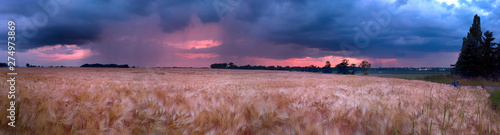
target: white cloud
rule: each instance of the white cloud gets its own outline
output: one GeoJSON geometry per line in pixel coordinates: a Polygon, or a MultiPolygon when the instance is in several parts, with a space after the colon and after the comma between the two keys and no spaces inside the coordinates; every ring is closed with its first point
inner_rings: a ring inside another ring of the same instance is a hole
{"type": "Polygon", "coordinates": [[[458,7],[458,6],[462,6],[461,5],[458,0],[436,0],[441,3],[444,2],[448,4],[449,5],[453,4],[458,7]]]}

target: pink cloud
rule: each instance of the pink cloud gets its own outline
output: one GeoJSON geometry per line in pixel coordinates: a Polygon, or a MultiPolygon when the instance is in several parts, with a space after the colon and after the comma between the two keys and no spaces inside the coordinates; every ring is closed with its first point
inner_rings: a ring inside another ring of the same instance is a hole
{"type": "Polygon", "coordinates": [[[191,59],[198,58],[211,58],[218,57],[219,55],[212,53],[201,54],[193,53],[176,53],[176,55],[182,57],[191,59]]]}
{"type": "Polygon", "coordinates": [[[207,48],[219,46],[223,43],[222,42],[215,40],[189,40],[191,41],[179,42],[165,42],[165,44],[181,49],[196,49],[207,48]]]}
{"type": "Polygon", "coordinates": [[[40,60],[49,61],[54,62],[52,61],[69,60],[74,60],[83,59],[96,54],[89,49],[83,49],[75,45],[57,45],[55,46],[47,46],[28,50],[27,53],[31,54],[35,54],[38,58],[40,60]]]}
{"type": "Polygon", "coordinates": [[[224,32],[223,31],[222,27],[217,24],[213,23],[202,23],[199,17],[193,14],[190,18],[190,22],[189,26],[182,30],[171,33],[167,33],[161,32],[156,35],[162,35],[157,38],[159,43],[164,45],[171,46],[181,49],[197,49],[215,47],[221,45],[222,43],[220,40],[224,32]]]}

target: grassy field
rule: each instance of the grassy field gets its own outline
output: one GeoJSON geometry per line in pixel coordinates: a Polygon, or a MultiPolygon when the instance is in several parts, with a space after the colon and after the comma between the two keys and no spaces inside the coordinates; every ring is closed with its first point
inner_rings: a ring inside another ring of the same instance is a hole
{"type": "MultiPolygon", "coordinates": [[[[442,84],[422,81],[367,76],[325,74],[298,72],[249,70],[185,69],[143,69],[81,68],[19,68],[16,86],[18,87],[17,100],[21,102],[16,128],[7,127],[7,112],[0,113],[0,134],[175,134],[359,134],[392,134],[396,132],[403,134],[479,134],[483,133],[500,134],[500,115],[492,109],[488,103],[489,94],[482,89],[464,87],[458,88],[442,84]]],[[[0,109],[6,110],[8,106],[7,90],[0,92],[0,109]]],[[[8,85],[6,81],[1,81],[1,87],[7,89],[8,85]]],[[[7,78],[5,71],[0,74],[1,78],[7,78]]]]}
{"type": "MultiPolygon", "coordinates": [[[[398,78],[407,79],[412,79],[421,78],[426,76],[441,75],[445,74],[449,74],[449,72],[439,71],[370,71],[369,75],[371,76],[386,77],[398,78]]],[[[357,73],[360,75],[362,75],[362,73],[357,73]]]]}
{"type": "Polygon", "coordinates": [[[500,87],[500,82],[496,81],[493,81],[482,78],[464,78],[454,75],[444,74],[440,74],[442,75],[428,75],[423,77],[419,77],[415,79],[429,81],[434,82],[448,84],[452,84],[450,83],[459,81],[459,85],[481,86],[489,86],[500,87]]]}

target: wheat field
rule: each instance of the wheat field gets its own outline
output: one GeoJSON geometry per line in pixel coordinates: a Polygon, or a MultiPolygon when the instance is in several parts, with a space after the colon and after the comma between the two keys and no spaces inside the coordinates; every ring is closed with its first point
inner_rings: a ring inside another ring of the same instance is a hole
{"type": "MultiPolygon", "coordinates": [[[[0,134],[394,134],[500,134],[500,117],[487,104],[488,93],[479,88],[457,88],[442,84],[420,81],[364,76],[327,74],[283,71],[197,69],[154,69],[150,68],[128,69],[100,68],[19,68],[16,83],[17,91],[16,98],[21,103],[15,129],[7,125],[7,109],[9,105],[7,95],[9,84],[4,80],[0,84],[3,89],[0,95],[1,123],[0,134]]],[[[7,78],[5,70],[0,77],[7,78]]]]}

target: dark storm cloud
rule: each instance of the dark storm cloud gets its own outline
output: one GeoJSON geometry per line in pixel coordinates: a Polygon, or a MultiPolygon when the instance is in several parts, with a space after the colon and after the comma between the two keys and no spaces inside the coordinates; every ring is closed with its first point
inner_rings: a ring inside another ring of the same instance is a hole
{"type": "MultiPolygon", "coordinates": [[[[47,45],[70,44],[83,45],[97,42],[107,35],[102,35],[103,26],[132,19],[141,19],[133,16],[147,17],[153,15],[159,15],[159,28],[166,33],[173,33],[181,31],[190,25],[193,16],[197,17],[205,24],[215,23],[225,31],[220,40],[224,43],[217,47],[203,49],[181,50],[187,53],[215,53],[223,57],[235,56],[240,57],[248,56],[281,59],[308,57],[320,57],[330,55],[342,56],[340,44],[345,43],[355,45],[354,39],[359,32],[355,31],[356,27],[364,32],[367,25],[373,22],[377,23],[376,18],[372,14],[387,10],[391,6],[396,7],[398,12],[390,14],[390,23],[386,26],[381,26],[378,34],[370,38],[369,44],[363,48],[357,48],[361,51],[354,57],[389,58],[412,58],[435,52],[458,52],[461,47],[461,38],[465,36],[475,14],[484,14],[481,12],[490,12],[488,16],[482,16],[483,31],[491,30],[495,33],[500,32],[498,28],[498,9],[493,6],[495,2],[491,0],[473,1],[460,0],[457,5],[444,2],[411,0],[398,0],[392,3],[374,0],[352,0],[348,1],[314,0],[244,0],[239,4],[231,6],[231,10],[224,16],[218,16],[212,0],[125,0],[121,1],[103,0],[95,0],[81,1],[71,0],[68,4],[60,5],[60,11],[54,17],[50,17],[47,25],[38,28],[38,34],[29,40],[29,45],[24,49],[29,49],[47,45]]],[[[38,4],[38,0],[19,0],[6,2],[10,6],[1,6],[0,10],[2,15],[6,14],[29,18],[37,12],[45,12],[38,4]]],[[[118,47],[118,43],[111,43],[114,47],[118,47]]]]}
{"type": "Polygon", "coordinates": [[[190,19],[190,15],[194,14],[200,17],[201,21],[204,23],[215,22],[219,21],[219,19],[210,0],[173,0],[171,1],[164,1],[158,2],[159,4],[158,11],[160,15],[161,19],[161,24],[162,30],[169,33],[181,30],[187,26],[188,26],[190,19]]]}
{"type": "Polygon", "coordinates": [[[20,42],[24,45],[17,47],[22,51],[38,47],[62,44],[71,44],[82,45],[99,40],[100,33],[102,29],[102,22],[109,20],[123,20],[130,14],[135,12],[143,14],[143,11],[133,10],[137,8],[133,8],[122,10],[121,8],[126,7],[130,7],[129,3],[123,3],[108,1],[101,1],[97,0],[93,1],[70,1],[67,3],[59,3],[55,0],[44,0],[40,1],[36,0],[23,0],[19,1],[8,1],[9,8],[2,10],[2,14],[7,14],[14,15],[12,19],[16,21],[18,27],[17,31],[19,36],[20,42]],[[44,3],[46,4],[39,4],[39,2],[44,3]],[[45,7],[49,7],[47,11],[45,7]]]}
{"type": "Polygon", "coordinates": [[[206,23],[220,21],[210,2],[202,0],[180,0],[168,1],[146,0],[137,1],[137,0],[114,1],[108,0],[97,0],[79,1],[71,0],[67,3],[62,4],[57,2],[57,0],[40,0],[44,3],[48,3],[50,11],[48,12],[39,4],[39,0],[20,0],[18,1],[8,1],[0,10],[0,14],[6,16],[18,22],[18,35],[34,35],[30,36],[19,37],[25,45],[19,47],[22,51],[43,46],[62,44],[72,44],[81,45],[96,41],[98,40],[104,24],[114,23],[114,21],[124,21],[135,15],[146,16],[156,13],[160,15],[162,29],[166,32],[173,32],[182,29],[188,25],[191,14],[198,14],[202,22],[206,23]],[[46,24],[36,25],[36,19],[43,20],[39,22],[47,22],[46,24]],[[45,19],[36,18],[38,14],[47,15],[45,19]],[[54,13],[52,17],[49,13],[54,13]]]}
{"type": "MultiPolygon", "coordinates": [[[[393,3],[383,3],[377,1],[266,1],[252,0],[254,1],[245,1],[235,9],[232,18],[227,19],[221,24],[229,34],[225,34],[224,44],[216,48],[196,50],[198,52],[216,52],[221,55],[236,56],[252,56],[279,59],[283,59],[310,56],[317,57],[328,55],[339,55],[337,51],[342,51],[340,44],[344,42],[354,46],[354,38],[358,33],[353,28],[358,28],[365,32],[365,26],[371,21],[376,21],[371,13],[377,13],[385,10],[392,5],[400,8],[398,13],[392,13],[389,25],[380,27],[378,35],[370,37],[370,41],[366,48],[360,48],[360,53],[356,54],[357,57],[386,58],[409,58],[422,57],[428,53],[443,52],[458,52],[461,47],[461,38],[465,36],[475,14],[481,14],[481,12],[471,10],[478,7],[488,13],[497,9],[491,9],[493,1],[475,1],[459,7],[454,4],[442,3],[435,1],[413,1],[410,5],[408,0],[400,0],[393,3]],[[308,48],[319,48],[324,52],[313,54],[304,52],[308,48]],[[239,43],[235,40],[244,40],[239,43]],[[290,44],[296,46],[301,47],[291,47],[290,44]],[[279,45],[283,47],[274,47],[279,45]]],[[[498,15],[493,13],[489,16],[482,19],[485,23],[498,15]]],[[[483,27],[483,31],[493,28],[483,27]]]]}
{"type": "MultiPolygon", "coordinates": [[[[386,10],[390,5],[390,3],[382,3],[378,1],[337,1],[333,2],[329,1],[275,1],[271,2],[255,1],[245,1],[235,12],[235,21],[243,21],[242,25],[234,26],[229,25],[224,27],[236,27],[229,29],[230,33],[239,33],[241,29],[249,28],[250,32],[245,35],[248,39],[259,39],[276,44],[295,44],[303,46],[307,48],[319,48],[325,51],[341,51],[340,44],[343,42],[350,44],[354,44],[353,39],[358,33],[353,29],[357,27],[363,31],[367,23],[376,19],[370,13],[386,10]]],[[[456,40],[465,36],[474,14],[481,14],[476,11],[471,11],[471,8],[463,6],[458,8],[451,4],[450,5],[437,2],[434,2],[437,7],[446,10],[456,10],[456,15],[449,12],[431,12],[426,9],[413,9],[423,5],[407,5],[409,1],[399,1],[393,4],[398,7],[405,6],[398,14],[391,14],[391,21],[389,25],[381,27],[377,36],[371,37],[367,48],[361,48],[362,52],[358,56],[390,58],[418,57],[418,55],[407,55],[407,52],[419,52],[422,54],[436,52],[457,52],[461,47],[461,42],[456,40]],[[402,40],[403,44],[394,43],[398,40],[402,40]]],[[[494,1],[488,1],[489,5],[484,2],[479,2],[473,1],[470,6],[481,8],[485,8],[484,11],[491,11],[490,7],[494,1]]],[[[265,46],[255,45],[255,43],[248,42],[246,43],[234,43],[243,46],[250,46],[266,48],[265,46]]],[[[272,58],[283,58],[282,53],[275,53],[275,55],[266,56],[272,58]]],[[[237,39],[240,34],[231,34],[228,39],[237,39]]],[[[225,46],[220,47],[234,48],[229,45],[225,46]]],[[[275,52],[282,52],[282,50],[274,50],[275,52]]],[[[438,10],[429,8],[429,10],[440,11],[438,10]]],[[[487,28],[483,28],[485,32],[487,28]]]]}

